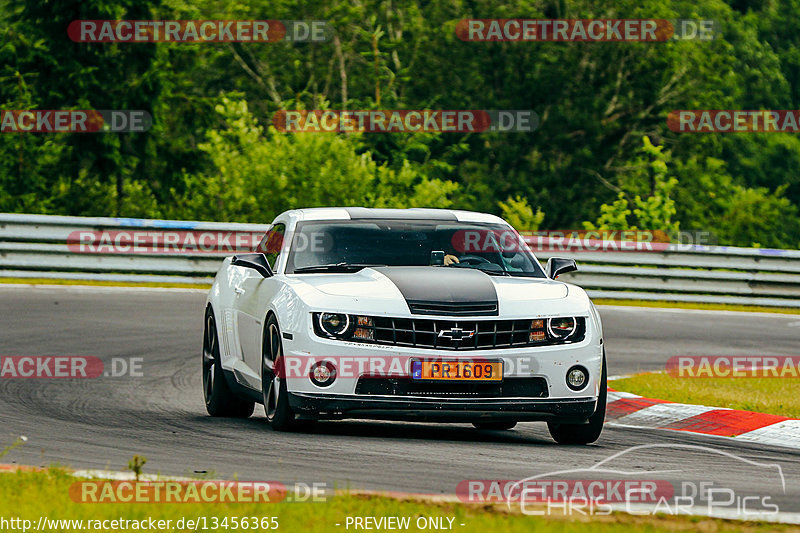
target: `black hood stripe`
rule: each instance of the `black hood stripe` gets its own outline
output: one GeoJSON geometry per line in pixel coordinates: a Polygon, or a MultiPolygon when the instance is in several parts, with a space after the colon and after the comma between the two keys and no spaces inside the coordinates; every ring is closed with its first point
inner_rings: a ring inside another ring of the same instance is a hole
{"type": "Polygon", "coordinates": [[[439,267],[372,267],[377,271],[384,275],[399,289],[409,306],[410,311],[415,314],[468,315],[498,315],[498,299],[494,284],[488,275],[475,269],[439,267]]]}

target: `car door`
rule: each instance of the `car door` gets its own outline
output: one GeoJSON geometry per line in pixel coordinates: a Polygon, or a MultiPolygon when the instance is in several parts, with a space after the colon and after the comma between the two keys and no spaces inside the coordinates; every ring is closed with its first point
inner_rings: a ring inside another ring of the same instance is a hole
{"type": "MultiPolygon", "coordinates": [[[[237,338],[243,361],[250,371],[250,379],[254,378],[260,382],[260,371],[262,352],[262,338],[265,318],[271,299],[279,289],[279,282],[272,278],[264,278],[257,272],[248,268],[243,268],[242,276],[234,286],[236,315],[237,338]]],[[[281,250],[285,228],[284,224],[280,223],[274,225],[265,235],[256,250],[265,254],[270,265],[274,269],[281,250]]]]}

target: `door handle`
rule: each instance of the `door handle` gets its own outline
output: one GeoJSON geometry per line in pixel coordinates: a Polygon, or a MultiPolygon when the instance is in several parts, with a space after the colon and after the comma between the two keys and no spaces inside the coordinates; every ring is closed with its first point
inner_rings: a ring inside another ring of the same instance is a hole
{"type": "Polygon", "coordinates": [[[239,286],[235,286],[234,288],[234,292],[240,295],[245,293],[246,292],[245,289],[239,286]]]}

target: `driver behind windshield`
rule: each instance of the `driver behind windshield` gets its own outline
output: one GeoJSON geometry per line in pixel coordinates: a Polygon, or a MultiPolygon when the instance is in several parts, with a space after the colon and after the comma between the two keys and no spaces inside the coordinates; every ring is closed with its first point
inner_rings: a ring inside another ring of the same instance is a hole
{"type": "Polygon", "coordinates": [[[296,269],[303,269],[303,273],[320,272],[324,266],[332,271],[347,270],[342,265],[363,266],[440,266],[478,269],[489,274],[516,275],[528,277],[544,277],[544,273],[532,257],[527,255],[523,248],[503,247],[497,235],[510,231],[503,226],[483,226],[446,222],[409,221],[404,220],[375,222],[358,220],[310,221],[298,223],[287,262],[287,273],[295,273],[296,269]],[[481,237],[479,243],[474,242],[470,233],[478,233],[481,237]]]}
{"type": "Polygon", "coordinates": [[[459,258],[453,254],[447,253],[444,257],[444,266],[449,266],[460,262],[459,258]]]}

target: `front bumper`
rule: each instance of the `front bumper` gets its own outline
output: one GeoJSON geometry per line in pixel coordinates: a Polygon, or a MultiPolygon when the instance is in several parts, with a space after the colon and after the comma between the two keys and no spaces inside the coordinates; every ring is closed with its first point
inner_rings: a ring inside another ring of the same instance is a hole
{"type": "Polygon", "coordinates": [[[289,392],[289,404],[293,411],[302,419],[339,419],[348,418],[447,422],[480,422],[500,420],[531,421],[556,421],[560,423],[585,423],[596,410],[597,398],[591,397],[556,399],[504,398],[500,399],[410,398],[377,397],[370,395],[343,395],[297,392],[289,392]]]}
{"type": "Polygon", "coordinates": [[[390,378],[411,378],[411,361],[417,359],[503,361],[503,379],[542,378],[546,383],[546,393],[541,396],[550,400],[570,400],[598,396],[602,366],[602,346],[595,338],[573,345],[513,349],[461,352],[380,346],[332,341],[298,335],[292,341],[284,340],[284,351],[287,369],[291,369],[287,381],[288,392],[337,397],[341,395],[356,398],[360,395],[358,389],[359,380],[366,375],[371,375],[367,365],[360,366],[363,361],[385,360],[384,371],[374,374],[390,378]],[[314,362],[333,361],[338,370],[338,377],[332,385],[318,388],[309,378],[309,370],[314,362]],[[566,373],[573,365],[580,365],[589,370],[589,382],[584,390],[577,391],[570,390],[566,383],[566,373]]]}

